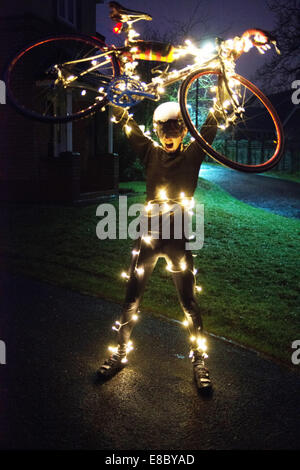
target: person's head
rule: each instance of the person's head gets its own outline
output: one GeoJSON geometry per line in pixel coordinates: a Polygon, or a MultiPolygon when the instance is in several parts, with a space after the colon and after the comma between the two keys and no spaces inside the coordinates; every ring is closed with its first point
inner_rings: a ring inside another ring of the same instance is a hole
{"type": "Polygon", "coordinates": [[[154,128],[161,143],[165,151],[169,153],[175,152],[181,144],[187,132],[187,129],[182,118],[179,104],[175,102],[165,102],[158,106],[155,111],[153,117],[153,122],[154,128]]]}

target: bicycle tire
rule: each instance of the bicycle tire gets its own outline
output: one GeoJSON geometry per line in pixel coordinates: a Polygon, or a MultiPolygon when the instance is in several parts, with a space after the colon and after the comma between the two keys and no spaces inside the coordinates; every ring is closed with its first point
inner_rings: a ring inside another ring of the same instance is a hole
{"type": "Polygon", "coordinates": [[[191,74],[182,82],[179,93],[179,100],[183,119],[190,133],[197,141],[209,156],[218,162],[228,167],[242,172],[255,173],[267,171],[274,167],[282,158],[284,145],[284,139],[283,128],[277,113],[274,107],[266,96],[253,84],[242,76],[235,74],[232,78],[240,83],[258,98],[268,113],[274,125],[276,136],[276,147],[271,158],[264,162],[259,164],[251,165],[230,160],[222,153],[216,150],[204,139],[196,128],[190,116],[187,105],[187,95],[190,87],[195,80],[206,75],[221,75],[221,71],[209,69],[195,71],[191,74]]]}
{"type": "MultiPolygon", "coordinates": [[[[54,41],[65,41],[76,42],[80,45],[93,48],[102,52],[106,46],[106,44],[97,38],[91,36],[80,34],[59,34],[43,38],[40,41],[29,44],[20,50],[12,60],[11,60],[4,73],[4,80],[6,84],[7,96],[10,103],[15,109],[25,116],[42,122],[59,123],[64,123],[83,118],[93,113],[106,106],[108,102],[107,96],[84,109],[79,110],[70,114],[62,116],[48,116],[24,106],[16,94],[12,87],[13,80],[17,80],[16,73],[17,64],[20,64],[20,60],[26,56],[28,59],[28,55],[38,47],[44,44],[54,43],[54,41]]],[[[120,74],[119,63],[114,53],[109,56],[111,62],[112,74],[111,79],[120,74]]]]}

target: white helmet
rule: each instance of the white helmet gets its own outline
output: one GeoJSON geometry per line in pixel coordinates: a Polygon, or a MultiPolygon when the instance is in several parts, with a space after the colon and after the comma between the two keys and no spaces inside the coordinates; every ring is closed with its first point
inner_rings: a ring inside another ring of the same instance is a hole
{"type": "Polygon", "coordinates": [[[153,123],[158,135],[164,135],[168,137],[176,137],[180,136],[185,129],[185,125],[182,117],[179,104],[176,102],[166,102],[159,105],[156,109],[153,115],[153,123]]]}
{"type": "Polygon", "coordinates": [[[182,117],[181,116],[180,105],[176,102],[166,102],[161,104],[155,109],[155,111],[153,117],[153,121],[156,122],[160,121],[161,122],[165,122],[169,120],[177,120],[182,117]]]}

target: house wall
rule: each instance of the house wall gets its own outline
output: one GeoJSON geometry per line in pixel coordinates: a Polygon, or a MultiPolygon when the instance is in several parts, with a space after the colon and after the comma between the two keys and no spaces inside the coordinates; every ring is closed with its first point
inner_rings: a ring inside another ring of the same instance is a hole
{"type": "MultiPolygon", "coordinates": [[[[54,160],[52,149],[54,130],[53,125],[37,122],[22,116],[7,103],[0,106],[1,137],[0,142],[0,200],[29,201],[58,199],[56,194],[60,194],[60,199],[73,200],[79,197],[82,188],[81,176],[87,173],[89,160],[102,153],[107,151],[103,142],[97,143],[94,137],[92,145],[88,136],[97,129],[95,125],[95,118],[86,119],[73,125],[73,151],[81,154],[72,161],[66,158],[62,163],[54,160]]],[[[57,0],[22,0],[11,0],[0,6],[0,71],[2,72],[16,52],[26,45],[48,35],[58,32],[77,31],[74,27],[57,17],[57,0]]],[[[95,0],[77,0],[78,13],[77,18],[80,32],[94,34],[96,29],[95,0]]],[[[113,192],[116,188],[115,181],[113,177],[108,184],[113,192]]],[[[107,126],[107,116],[102,122],[102,126],[107,126]]],[[[97,190],[101,191],[101,176],[97,190]]],[[[88,191],[88,182],[85,177],[85,186],[88,191]]],[[[20,87],[22,84],[22,77],[20,77],[20,87]]],[[[107,183],[103,189],[107,190],[107,183]]],[[[108,174],[112,171],[109,167],[108,174]]]]}

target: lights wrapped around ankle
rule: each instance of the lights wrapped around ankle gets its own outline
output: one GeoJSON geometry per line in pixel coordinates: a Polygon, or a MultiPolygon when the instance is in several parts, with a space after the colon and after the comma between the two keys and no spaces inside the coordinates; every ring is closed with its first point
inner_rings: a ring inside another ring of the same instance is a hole
{"type": "Polygon", "coordinates": [[[190,350],[189,357],[192,358],[193,358],[196,351],[200,353],[201,353],[203,359],[209,358],[206,352],[207,350],[206,338],[200,336],[196,337],[195,336],[191,336],[190,339],[193,344],[193,348],[190,350]]]}
{"type": "MultiPolygon", "coordinates": [[[[125,355],[121,360],[122,363],[126,363],[128,362],[127,355],[134,349],[133,346],[132,341],[128,341],[127,345],[126,343],[125,355]]],[[[116,354],[120,353],[119,352],[119,346],[113,347],[115,346],[109,346],[108,349],[111,353],[116,354]]]]}

